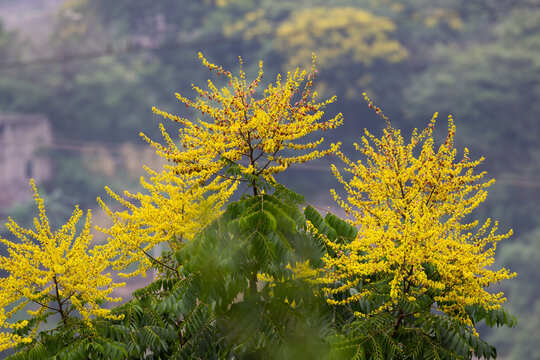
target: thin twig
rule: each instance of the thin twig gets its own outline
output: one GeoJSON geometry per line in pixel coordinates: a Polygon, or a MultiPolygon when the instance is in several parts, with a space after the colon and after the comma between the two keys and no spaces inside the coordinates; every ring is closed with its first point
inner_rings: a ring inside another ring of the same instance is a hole
{"type": "Polygon", "coordinates": [[[169,266],[153,257],[146,251],[140,247],[138,248],[148,257],[153,261],[160,265],[173,271],[179,276],[179,274],[178,269],[169,266]]]}

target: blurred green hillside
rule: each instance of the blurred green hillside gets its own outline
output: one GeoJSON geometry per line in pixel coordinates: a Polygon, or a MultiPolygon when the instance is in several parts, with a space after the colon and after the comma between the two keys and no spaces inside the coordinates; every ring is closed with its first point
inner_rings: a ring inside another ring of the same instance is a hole
{"type": "MultiPolygon", "coordinates": [[[[352,152],[352,143],[358,141],[367,126],[374,134],[385,125],[369,110],[361,95],[365,90],[406,135],[415,127],[423,128],[436,110],[440,113],[439,129],[443,134],[447,115],[452,114],[456,122],[458,147],[468,146],[473,158],[486,157],[483,168],[498,181],[491,189],[485,208],[474,216],[499,219],[502,229],[513,228],[515,235],[499,248],[498,264],[519,273],[517,278],[501,285],[508,298],[507,309],[519,318],[518,327],[492,339],[503,359],[540,359],[534,340],[540,338],[540,301],[535,266],[540,258],[540,78],[540,3],[536,0],[454,0],[438,1],[416,0],[298,0],[212,0],[190,1],[158,0],[79,0],[53,1],[48,8],[37,6],[40,1],[18,0],[16,8],[11,1],[0,1],[0,64],[0,112],[45,114],[51,121],[57,145],[49,149],[56,175],[41,188],[55,205],[48,216],[62,223],[76,202],[83,208],[96,208],[95,197],[103,196],[106,183],[116,190],[134,187],[141,173],[136,164],[142,157],[149,166],[154,161],[139,136],[140,131],[159,140],[158,117],[152,115],[151,106],[194,118],[175,98],[174,93],[192,94],[191,83],[205,85],[208,75],[196,56],[199,50],[210,60],[236,70],[241,55],[248,75],[256,73],[259,58],[264,61],[265,72],[271,76],[311,64],[311,52],[317,53],[321,96],[339,95],[337,103],[328,108],[328,116],[343,112],[345,124],[326,141],[341,139],[345,152],[352,152]]],[[[310,195],[313,202],[334,207],[328,194],[319,194],[320,187],[336,187],[327,162],[320,162],[279,181],[310,195]],[[313,172],[326,183],[313,183],[313,172]]],[[[34,210],[21,203],[12,209],[1,209],[4,217],[11,213],[22,223],[34,210]]]]}

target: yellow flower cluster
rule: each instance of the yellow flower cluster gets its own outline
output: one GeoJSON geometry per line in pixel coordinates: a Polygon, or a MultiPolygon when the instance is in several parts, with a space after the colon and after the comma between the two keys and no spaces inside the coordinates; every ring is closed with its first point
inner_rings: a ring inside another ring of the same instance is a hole
{"type": "Polygon", "coordinates": [[[127,210],[115,213],[100,200],[100,204],[114,221],[114,225],[108,229],[100,229],[109,235],[108,243],[101,250],[114,258],[115,269],[125,269],[134,264],[138,264],[138,268],[122,275],[129,276],[144,274],[149,267],[159,259],[152,257],[151,251],[158,243],[167,242],[172,250],[176,250],[219,215],[222,207],[236,189],[239,181],[248,181],[257,191],[252,179],[256,176],[273,181],[273,174],[283,171],[294,163],[301,163],[335,152],[339,145],[332,144],[330,149],[319,151],[315,149],[324,139],[298,145],[295,141],[315,131],[331,129],[341,124],[341,114],[326,122],[319,122],[323,114],[322,109],[334,99],[321,103],[313,102],[316,94],[309,91],[317,72],[314,67],[309,75],[298,70],[293,74],[288,74],[286,81],[282,82],[279,76],[274,84],[268,85],[261,99],[256,100],[256,90],[263,78],[262,61],[257,78],[247,85],[245,74],[240,67],[239,77],[233,77],[229,71],[210,63],[199,54],[204,65],[224,78],[226,85],[220,91],[212,81],[208,81],[208,90],[193,86],[200,98],[191,101],[179,94],[175,95],[188,107],[192,107],[211,117],[213,122],[198,121],[194,122],[153,108],[154,112],[182,125],[179,131],[179,141],[175,142],[161,123],[160,127],[165,143],[156,142],[141,134],[156,150],[157,154],[168,162],[161,174],[147,169],[151,177],[149,181],[141,179],[141,183],[149,194],[125,192],[126,200],[108,189],[109,194],[123,205],[127,210]],[[225,172],[234,164],[240,171],[232,175],[225,172]],[[302,151],[301,155],[282,156],[282,151],[291,154],[293,150],[302,151]],[[305,80],[305,87],[300,95],[300,86],[305,80]]]}
{"type": "MultiPolygon", "coordinates": [[[[109,273],[105,273],[106,268],[110,265],[109,260],[104,254],[94,249],[89,249],[92,239],[90,232],[91,224],[91,215],[88,211],[84,226],[80,234],[76,236],[76,225],[83,215],[82,211],[76,208],[69,220],[63,227],[55,232],[52,231],[45,213],[44,202],[39,196],[32,179],[31,184],[39,211],[39,217],[34,219],[35,231],[23,228],[10,218],[7,227],[20,241],[15,242],[0,238],[0,242],[7,246],[8,256],[0,256],[0,268],[7,273],[7,277],[3,278],[0,283],[0,328],[6,329],[26,326],[25,322],[12,324],[8,322],[16,313],[30,306],[27,314],[34,316],[48,312],[59,313],[64,323],[70,314],[77,311],[86,320],[93,316],[115,319],[108,309],[100,308],[99,304],[104,301],[118,302],[122,299],[108,296],[114,289],[125,285],[121,283],[114,283],[109,273]]],[[[36,324],[30,337],[26,338],[7,332],[0,332],[0,351],[16,346],[18,343],[31,342],[39,324],[36,324]]]]}
{"type": "Polygon", "coordinates": [[[164,147],[151,141],[169,159],[177,164],[176,168],[178,173],[194,173],[204,178],[209,175],[216,175],[232,162],[239,166],[243,173],[255,175],[267,179],[273,179],[272,175],[283,171],[294,163],[301,163],[327,155],[337,150],[339,145],[332,144],[330,149],[319,151],[314,149],[323,142],[323,138],[302,144],[294,142],[316,131],[336,128],[342,123],[341,114],[327,121],[320,122],[323,115],[322,108],[333,102],[335,98],[319,103],[315,101],[316,93],[311,91],[317,73],[314,54],[312,71],[308,74],[297,69],[294,73],[288,73],[286,80],[282,81],[280,76],[264,90],[263,95],[260,99],[256,99],[256,91],[263,78],[262,62],[260,62],[258,75],[251,83],[247,83],[240,58],[240,69],[238,78],[220,67],[210,63],[199,53],[205,66],[225,79],[225,86],[219,89],[212,81],[208,80],[208,91],[192,85],[199,96],[197,100],[191,100],[177,93],[176,95],[186,106],[195,108],[211,117],[214,121],[208,122],[200,120],[196,123],[154,108],[154,112],[182,125],[180,139],[183,149],[179,150],[175,147],[164,147]],[[306,153],[296,156],[280,155],[288,150],[304,151],[306,153]],[[301,84],[306,81],[302,90],[301,84]]]}
{"type": "MultiPolygon", "coordinates": [[[[291,279],[295,280],[300,279],[315,282],[318,276],[318,271],[312,268],[308,260],[301,262],[295,262],[294,266],[289,263],[285,267],[291,271],[291,279]]],[[[265,273],[258,273],[257,276],[259,280],[271,283],[274,283],[276,279],[272,276],[265,273]]]]}
{"type": "Polygon", "coordinates": [[[339,293],[364,281],[364,286],[356,296],[347,298],[344,303],[371,294],[370,277],[389,278],[391,301],[384,309],[401,299],[413,301],[432,289],[437,294],[431,306],[437,306],[442,311],[459,319],[465,324],[472,325],[465,313],[466,306],[477,304],[489,309],[497,308],[505,300],[502,293],[490,294],[484,289],[491,284],[516,276],[505,269],[495,271],[489,270],[494,261],[494,252],[499,241],[510,236],[511,232],[497,236],[497,221],[492,227],[489,219],[479,227],[477,221],[468,222],[466,217],[486,199],[486,189],[494,181],[482,182],[485,173],[474,174],[473,170],[484,160],[470,161],[467,148],[460,162],[455,161],[457,151],[454,147],[455,124],[450,116],[448,120],[448,134],[445,142],[435,151],[433,134],[437,113],[423,132],[414,131],[410,143],[406,145],[400,131],[392,128],[386,117],[367,98],[371,107],[386,120],[388,125],[382,138],[376,138],[366,130],[366,136],[362,138],[362,145],[354,146],[366,156],[366,161],[353,162],[342,154],[338,154],[347,166],[344,171],[353,175],[348,181],[334,165],[333,173],[344,186],[347,194],[346,202],[333,190],[334,197],[345,211],[353,217],[352,223],[360,228],[358,237],[347,244],[327,242],[339,256],[325,258],[327,271],[323,280],[329,284],[339,280],[344,284],[336,289],[326,289],[332,293],[339,293]],[[426,271],[428,266],[435,268],[434,272],[426,271]]]}
{"type": "Polygon", "coordinates": [[[135,262],[138,266],[130,272],[119,274],[128,277],[145,274],[152,265],[156,265],[151,254],[153,248],[158,244],[166,242],[172,250],[178,250],[184,240],[189,240],[216,217],[221,214],[221,209],[236,187],[236,183],[231,180],[213,179],[208,185],[204,185],[200,177],[192,177],[188,174],[178,174],[174,167],[166,165],[164,170],[160,174],[145,168],[151,176],[149,181],[141,179],[142,186],[147,190],[148,194],[132,194],[126,191],[124,196],[134,201],[137,205],[124,199],[107,188],[109,194],[128,209],[124,211],[114,212],[98,198],[98,200],[104,210],[114,222],[110,228],[99,229],[109,236],[107,243],[101,247],[101,251],[114,259],[113,263],[114,269],[119,270],[126,269],[135,262]]]}
{"type": "Polygon", "coordinates": [[[390,62],[400,62],[408,56],[407,50],[397,41],[391,38],[390,34],[395,31],[395,24],[389,19],[377,16],[355,7],[309,7],[293,13],[292,17],[281,24],[276,31],[276,48],[288,54],[289,64],[302,64],[314,47],[321,58],[321,66],[326,67],[335,65],[344,58],[370,66],[374,61],[381,59],[390,62]]]}

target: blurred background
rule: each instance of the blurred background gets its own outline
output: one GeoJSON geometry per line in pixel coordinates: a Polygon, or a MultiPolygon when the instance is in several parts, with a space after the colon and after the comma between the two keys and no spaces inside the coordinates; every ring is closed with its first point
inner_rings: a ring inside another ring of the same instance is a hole
{"type": "MultiPolygon", "coordinates": [[[[10,236],[4,225],[9,215],[22,225],[29,225],[37,212],[31,198],[29,178],[35,178],[44,196],[50,220],[56,224],[64,223],[77,203],[84,209],[93,209],[97,224],[106,224],[105,216],[99,213],[96,197],[105,197],[104,185],[119,191],[127,189],[137,191],[139,177],[144,174],[142,163],[157,168],[160,162],[139,136],[139,131],[159,140],[158,124],[162,119],[152,114],[151,106],[183,116],[198,117],[175,99],[174,92],[192,95],[191,83],[204,86],[210,74],[199,62],[197,52],[235,72],[241,55],[248,75],[256,74],[259,59],[264,61],[265,81],[297,67],[310,69],[312,52],[317,53],[319,74],[317,89],[322,98],[338,95],[338,101],[326,109],[327,118],[343,112],[344,125],[328,137],[327,142],[341,140],[345,151],[353,156],[353,142],[359,141],[365,127],[378,136],[385,123],[368,108],[361,93],[365,91],[408,138],[413,127],[424,128],[435,111],[439,112],[438,134],[445,135],[447,115],[453,114],[457,128],[457,149],[470,148],[472,158],[486,157],[483,167],[489,178],[496,178],[487,200],[474,216],[480,219],[491,217],[500,221],[501,232],[513,228],[515,235],[499,246],[496,266],[518,272],[518,277],[499,286],[508,295],[507,310],[518,317],[517,329],[480,330],[498,349],[500,359],[540,359],[540,281],[535,275],[540,259],[540,0],[202,0],[198,1],[180,0],[0,0],[0,197],[1,237],[10,236]]],[[[336,209],[327,190],[339,186],[329,172],[330,159],[291,169],[280,181],[306,195],[309,202],[336,209]]]]}

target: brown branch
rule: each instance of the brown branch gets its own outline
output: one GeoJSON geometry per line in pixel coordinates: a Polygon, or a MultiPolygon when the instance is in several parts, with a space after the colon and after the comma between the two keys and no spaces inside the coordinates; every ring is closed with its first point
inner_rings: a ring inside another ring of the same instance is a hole
{"type": "Polygon", "coordinates": [[[172,267],[160,261],[153,257],[146,251],[140,247],[138,248],[149,258],[153,261],[162,266],[166,268],[175,272],[178,277],[179,275],[178,269],[172,267]]]}
{"type": "MultiPolygon", "coordinates": [[[[271,162],[270,159],[261,169],[257,174],[258,175],[260,175],[267,167],[271,162]]],[[[279,150],[278,148],[277,150],[275,150],[273,154],[270,156],[274,157],[275,157],[275,156],[279,150]]]]}
{"type": "Polygon", "coordinates": [[[35,303],[38,304],[38,305],[53,311],[56,312],[58,312],[58,309],[56,308],[54,308],[40,302],[40,301],[33,299],[35,300],[31,300],[35,303]]]}
{"type": "MultiPolygon", "coordinates": [[[[426,206],[428,205],[434,192],[437,187],[438,186],[434,185],[429,195],[427,200],[426,201],[426,206]]],[[[438,182],[440,179],[441,176],[440,173],[436,180],[438,182]]]]}
{"type": "Polygon", "coordinates": [[[57,279],[55,274],[55,276],[53,276],[53,278],[55,285],[56,295],[56,299],[58,303],[59,307],[57,310],[60,314],[62,319],[63,324],[67,324],[67,319],[63,309],[63,304],[60,298],[59,292],[57,279]]]}

